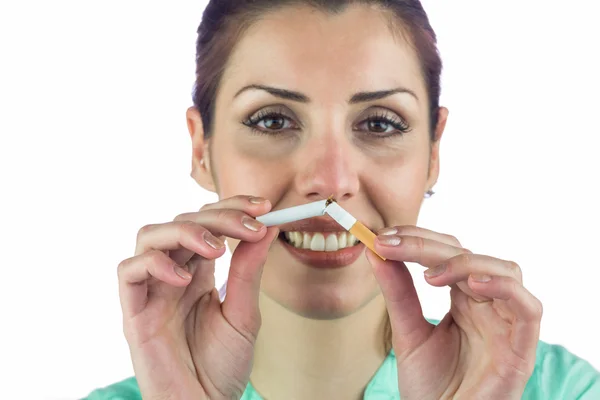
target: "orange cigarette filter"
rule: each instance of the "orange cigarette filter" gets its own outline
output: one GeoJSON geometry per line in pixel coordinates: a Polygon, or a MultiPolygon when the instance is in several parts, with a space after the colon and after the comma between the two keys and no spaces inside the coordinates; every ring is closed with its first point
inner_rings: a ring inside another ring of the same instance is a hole
{"type": "Polygon", "coordinates": [[[374,245],[376,235],[363,224],[340,206],[330,197],[327,201],[328,204],[325,210],[325,213],[331,216],[335,221],[352,234],[379,257],[385,261],[386,259],[376,252],[374,245]]]}

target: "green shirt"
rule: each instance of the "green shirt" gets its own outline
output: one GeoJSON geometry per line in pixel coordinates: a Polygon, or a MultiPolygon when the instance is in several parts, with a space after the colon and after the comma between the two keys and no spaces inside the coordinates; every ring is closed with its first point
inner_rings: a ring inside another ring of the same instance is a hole
{"type": "MultiPolygon", "coordinates": [[[[586,361],[574,355],[561,346],[548,344],[540,341],[537,348],[535,369],[527,385],[522,399],[531,400],[564,400],[579,399],[600,400],[600,373],[596,370],[586,361]]],[[[364,396],[364,400],[395,400],[400,399],[398,387],[396,358],[392,349],[367,386],[364,396]]],[[[87,400],[142,400],[135,376],[123,381],[101,389],[96,390],[89,394],[87,400]]],[[[241,400],[263,400],[249,382],[241,400]]]]}

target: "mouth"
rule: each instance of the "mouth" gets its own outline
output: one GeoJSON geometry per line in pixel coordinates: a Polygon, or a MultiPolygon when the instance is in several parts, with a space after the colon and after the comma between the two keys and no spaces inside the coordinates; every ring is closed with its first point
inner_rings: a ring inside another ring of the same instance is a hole
{"type": "Polygon", "coordinates": [[[282,243],[284,248],[295,258],[302,263],[310,267],[330,269],[347,266],[355,262],[362,253],[364,246],[356,237],[348,232],[342,231],[316,232],[304,231],[285,231],[280,233],[279,238],[282,243]]]}
{"type": "Polygon", "coordinates": [[[348,232],[312,232],[288,231],[280,233],[280,239],[297,249],[303,249],[318,252],[333,252],[358,245],[360,242],[355,236],[348,232]]]}

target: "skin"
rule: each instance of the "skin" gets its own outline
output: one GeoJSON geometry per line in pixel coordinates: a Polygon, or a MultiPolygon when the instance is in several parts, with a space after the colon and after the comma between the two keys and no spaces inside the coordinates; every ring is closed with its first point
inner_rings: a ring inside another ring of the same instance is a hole
{"type": "MultiPolygon", "coordinates": [[[[362,7],[352,7],[339,17],[327,16],[307,8],[285,9],[266,17],[249,30],[238,44],[230,59],[217,97],[213,137],[204,142],[198,113],[192,107],[188,112],[194,149],[194,177],[205,189],[216,190],[221,199],[240,194],[259,195],[270,200],[275,210],[326,198],[333,194],[341,205],[368,226],[377,229],[387,226],[416,224],[424,193],[436,183],[439,169],[439,141],[430,149],[427,96],[418,61],[406,42],[392,34],[382,12],[362,7]],[[255,134],[240,122],[261,109],[273,110],[283,109],[302,128],[276,136],[255,134]],[[362,126],[360,131],[354,128],[368,117],[383,113],[408,120],[412,132],[383,139],[375,136],[362,126]],[[303,93],[312,101],[306,104],[279,99],[262,90],[247,91],[235,97],[239,90],[255,83],[303,93]],[[401,93],[373,102],[349,105],[348,100],[357,93],[400,88],[411,90],[417,97],[401,93]]],[[[365,257],[351,267],[328,273],[308,268],[292,259],[281,247],[273,247],[266,266],[260,290],[286,307],[308,317],[329,319],[349,315],[373,299],[380,291],[365,257]]],[[[448,110],[442,109],[437,135],[441,138],[448,110]]]]}
{"type": "Polygon", "coordinates": [[[140,231],[136,255],[119,266],[125,331],[143,398],[239,398],[248,379],[265,398],[358,399],[386,355],[382,348],[383,325],[389,313],[393,334],[392,345],[397,356],[399,385],[403,399],[478,398],[519,398],[533,369],[542,305],[522,286],[520,269],[516,263],[476,254],[462,247],[456,238],[415,226],[425,191],[433,187],[439,174],[439,145],[449,111],[441,107],[433,144],[429,137],[427,95],[417,58],[400,33],[392,31],[385,15],[375,8],[357,5],[334,17],[302,7],[280,9],[265,16],[245,33],[229,60],[216,100],[213,136],[206,141],[200,115],[193,107],[186,112],[193,145],[193,178],[204,188],[217,192],[222,200],[197,212],[182,214],[171,223],[147,226],[140,231]],[[315,269],[295,261],[275,238],[278,230],[255,226],[254,230],[244,227],[253,217],[278,209],[325,198],[332,194],[344,208],[373,229],[385,229],[376,242],[377,251],[389,260],[384,263],[368,250],[351,266],[332,270],[315,269]],[[416,262],[426,267],[426,281],[435,286],[452,286],[452,308],[437,328],[425,321],[406,262],[416,262]],[[233,251],[226,301],[220,306],[214,287],[214,260],[225,252],[220,239],[227,239],[233,251]],[[285,128],[275,135],[263,124],[265,134],[257,134],[242,122],[263,108],[285,113],[285,128]],[[402,134],[386,125],[387,138],[379,138],[381,125],[364,123],[367,118],[383,115],[406,122],[410,129],[402,134]],[[302,93],[309,102],[286,101],[263,90],[238,91],[249,85],[264,85],[302,93]],[[373,101],[349,104],[355,93],[397,89],[405,91],[373,101]],[[257,205],[238,194],[259,196],[267,200],[257,205]],[[441,275],[427,277],[441,264],[447,267],[441,275]],[[184,279],[175,274],[177,266],[184,266],[184,279]],[[492,278],[487,283],[477,282],[485,274],[492,278]],[[207,230],[215,236],[206,241],[207,230]]]}
{"type": "MultiPolygon", "coordinates": [[[[199,114],[193,108],[187,113],[194,147],[194,177],[204,188],[217,191],[221,199],[242,193],[268,198],[276,210],[325,198],[332,194],[344,208],[372,228],[416,224],[424,193],[436,183],[439,169],[439,141],[430,145],[427,94],[417,58],[402,36],[390,30],[387,17],[378,10],[354,6],[338,17],[328,16],[307,8],[285,9],[265,17],[245,34],[231,56],[217,96],[213,136],[205,142],[199,114]],[[240,123],[258,110],[284,110],[298,128],[279,135],[257,135],[240,123]],[[406,120],[411,129],[408,133],[378,139],[362,122],[366,119],[384,113],[406,120]],[[250,90],[236,96],[247,85],[263,85],[300,92],[311,100],[307,103],[282,100],[262,90],[250,90]],[[374,102],[349,104],[348,100],[357,93],[396,89],[403,88],[415,94],[399,93],[374,102]]],[[[310,268],[294,259],[277,243],[270,251],[261,282],[261,311],[264,323],[257,343],[251,381],[264,396],[285,399],[290,389],[301,398],[359,398],[366,384],[385,357],[381,328],[386,317],[381,291],[366,257],[343,269],[324,271],[310,268]],[[316,349],[313,338],[340,337],[344,337],[344,345],[331,348],[326,341],[316,349]],[[315,323],[312,318],[337,321],[333,324],[315,323]],[[340,379],[345,383],[346,396],[340,396],[340,379]],[[298,368],[307,375],[307,381],[298,380],[298,368]],[[288,330],[294,339],[280,340],[288,330]],[[308,360],[306,348],[315,349],[308,360]],[[364,366],[357,370],[357,359],[364,366]],[[355,319],[342,318],[355,314],[355,319]]],[[[448,111],[442,108],[436,134],[441,138],[448,111]]],[[[236,241],[230,240],[231,249],[236,247],[236,241]]]]}

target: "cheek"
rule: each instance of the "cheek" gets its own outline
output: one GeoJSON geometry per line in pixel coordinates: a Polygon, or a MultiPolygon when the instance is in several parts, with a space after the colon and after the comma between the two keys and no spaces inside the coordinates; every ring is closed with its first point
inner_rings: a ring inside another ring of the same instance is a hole
{"type": "Polygon", "coordinates": [[[371,174],[378,179],[372,180],[370,191],[377,205],[378,211],[382,214],[386,226],[399,225],[412,225],[416,224],[423,199],[425,186],[427,181],[428,163],[428,157],[413,157],[404,159],[399,158],[395,161],[381,166],[371,174]]]}
{"type": "Polygon", "coordinates": [[[217,177],[219,185],[219,196],[222,198],[227,198],[238,195],[253,195],[266,197],[270,187],[272,187],[272,182],[276,181],[272,170],[267,169],[259,162],[251,162],[238,158],[237,159],[222,163],[215,167],[217,171],[217,177]]]}
{"type": "Polygon", "coordinates": [[[286,175],[290,174],[282,166],[283,163],[263,158],[260,151],[249,155],[247,151],[241,151],[234,146],[223,146],[222,149],[227,151],[215,151],[214,154],[220,154],[217,158],[213,160],[214,174],[218,184],[219,192],[219,197],[222,199],[238,195],[248,195],[261,196],[272,200],[276,198],[276,194],[281,192],[281,188],[286,187],[286,175]]]}

